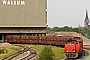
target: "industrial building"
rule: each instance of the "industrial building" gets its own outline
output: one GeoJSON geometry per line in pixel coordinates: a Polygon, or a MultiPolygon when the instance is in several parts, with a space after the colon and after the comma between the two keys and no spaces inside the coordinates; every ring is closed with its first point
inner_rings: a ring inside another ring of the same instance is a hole
{"type": "Polygon", "coordinates": [[[45,0],[0,0],[0,40],[3,40],[4,41],[5,36],[8,35],[23,35],[38,36],[44,36],[46,35],[46,31],[47,25],[46,26],[47,20],[47,11],[46,13],[47,5],[47,1],[45,0]]]}

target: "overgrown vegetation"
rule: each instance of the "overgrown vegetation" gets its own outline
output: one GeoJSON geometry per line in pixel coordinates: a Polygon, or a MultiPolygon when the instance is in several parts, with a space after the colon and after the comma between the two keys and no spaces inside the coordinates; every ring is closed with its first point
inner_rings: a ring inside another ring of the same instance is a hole
{"type": "Polygon", "coordinates": [[[4,49],[0,49],[0,54],[4,54],[7,53],[7,49],[3,48],[4,49]]]}
{"type": "Polygon", "coordinates": [[[6,47],[0,47],[0,52],[1,50],[0,54],[1,52],[0,57],[1,58],[8,56],[9,56],[20,50],[20,47],[18,46],[10,46],[6,47]]]}
{"type": "Polygon", "coordinates": [[[54,60],[53,55],[54,57],[54,54],[52,50],[52,47],[50,46],[45,46],[43,50],[42,48],[42,51],[39,56],[39,60],[54,60]]]}
{"type": "MultiPolygon", "coordinates": [[[[85,35],[90,36],[90,28],[86,29],[85,29],[81,27],[74,28],[66,26],[62,27],[52,27],[54,28],[49,27],[46,29],[47,33],[56,32],[76,32],[81,34],[85,36],[87,36],[85,35]]],[[[90,37],[89,37],[89,38],[90,38],[90,37]]]]}
{"type": "MultiPolygon", "coordinates": [[[[55,59],[53,60],[59,60],[65,58],[64,55],[64,48],[54,46],[50,46],[52,47],[52,51],[54,54],[53,58],[55,59]]],[[[32,47],[37,50],[38,54],[39,55],[35,56],[37,57],[32,60],[39,60],[39,57],[42,52],[42,51],[45,47],[45,45],[38,45],[26,44],[26,46],[31,47],[32,47]]]]}

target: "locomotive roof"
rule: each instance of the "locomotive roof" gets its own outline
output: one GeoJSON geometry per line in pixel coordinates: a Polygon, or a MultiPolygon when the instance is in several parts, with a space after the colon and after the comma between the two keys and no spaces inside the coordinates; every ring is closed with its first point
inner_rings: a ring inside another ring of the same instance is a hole
{"type": "Polygon", "coordinates": [[[75,40],[74,41],[76,40],[78,41],[82,41],[84,40],[80,37],[73,37],[75,38],[69,38],[67,41],[75,40]]]}

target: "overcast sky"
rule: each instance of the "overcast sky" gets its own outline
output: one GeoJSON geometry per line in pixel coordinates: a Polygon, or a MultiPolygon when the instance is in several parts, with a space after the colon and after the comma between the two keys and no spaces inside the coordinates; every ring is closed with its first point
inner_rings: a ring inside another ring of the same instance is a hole
{"type": "Polygon", "coordinates": [[[49,27],[59,26],[60,27],[67,26],[74,27],[78,27],[80,23],[81,26],[84,26],[84,23],[86,8],[88,12],[88,16],[90,17],[90,0],[47,0],[47,13],[48,11],[47,18],[47,23],[49,27]]]}

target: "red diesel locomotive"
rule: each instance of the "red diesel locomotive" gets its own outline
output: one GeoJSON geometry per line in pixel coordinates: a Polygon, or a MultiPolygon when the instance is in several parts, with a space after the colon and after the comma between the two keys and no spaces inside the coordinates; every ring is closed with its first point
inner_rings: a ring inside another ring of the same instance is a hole
{"type": "Polygon", "coordinates": [[[75,37],[72,39],[67,40],[67,42],[65,44],[64,50],[66,58],[76,58],[80,56],[82,56],[83,52],[83,42],[82,38],[79,37],[75,37]]]}

